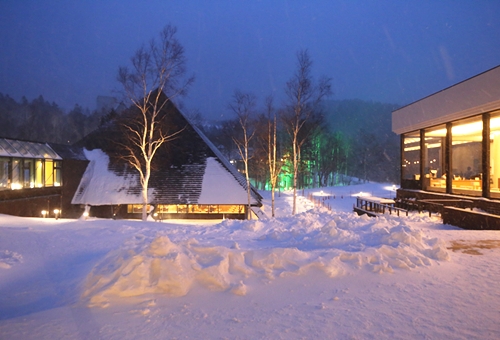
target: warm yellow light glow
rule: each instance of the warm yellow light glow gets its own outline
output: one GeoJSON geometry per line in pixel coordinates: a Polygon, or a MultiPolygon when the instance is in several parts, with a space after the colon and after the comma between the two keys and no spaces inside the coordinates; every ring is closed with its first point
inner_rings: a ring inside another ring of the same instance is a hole
{"type": "Polygon", "coordinates": [[[21,187],[23,187],[21,183],[12,183],[11,185],[11,189],[14,190],[18,190],[23,188],[21,187]]]}
{"type": "Polygon", "coordinates": [[[420,150],[420,146],[414,146],[412,147],[405,147],[404,150],[406,152],[411,151],[420,150]]]}
{"type": "Polygon", "coordinates": [[[404,140],[404,144],[418,143],[420,142],[420,138],[407,138],[407,136],[404,140]]]}
{"type": "Polygon", "coordinates": [[[490,129],[500,129],[500,117],[494,117],[496,118],[491,118],[490,123],[490,129]]]}
{"type": "Polygon", "coordinates": [[[427,148],[429,149],[430,148],[437,148],[441,147],[441,143],[434,143],[430,144],[427,144],[427,148]]]}
{"type": "Polygon", "coordinates": [[[456,126],[452,126],[452,135],[455,136],[467,135],[476,134],[480,133],[482,130],[482,121],[478,121],[470,123],[456,126]]]}
{"type": "MultiPolygon", "coordinates": [[[[446,129],[442,128],[444,129],[440,129],[431,131],[426,131],[425,133],[426,137],[443,137],[446,136],[446,129]]],[[[428,138],[426,138],[427,141],[428,138]]]]}

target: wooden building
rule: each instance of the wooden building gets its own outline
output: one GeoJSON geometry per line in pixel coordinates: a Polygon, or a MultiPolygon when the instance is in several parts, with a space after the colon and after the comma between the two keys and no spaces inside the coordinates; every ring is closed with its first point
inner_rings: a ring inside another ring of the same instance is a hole
{"type": "MultiPolygon", "coordinates": [[[[176,138],[164,144],[157,153],[152,164],[153,169],[148,188],[148,198],[153,217],[161,219],[183,218],[206,219],[235,218],[244,219],[247,215],[247,199],[246,180],[206,137],[199,129],[189,122],[170,100],[162,108],[162,124],[172,132],[182,131],[176,138]]],[[[135,109],[131,109],[85,138],[79,145],[85,148],[84,154],[90,162],[72,199],[72,204],[90,207],[90,214],[98,217],[140,218],[142,206],[141,189],[138,172],[124,161],[122,145],[128,142],[122,129],[122,120],[130,121],[139,114],[135,109]]],[[[261,195],[251,186],[251,204],[258,212],[261,205],[261,195]]]]}

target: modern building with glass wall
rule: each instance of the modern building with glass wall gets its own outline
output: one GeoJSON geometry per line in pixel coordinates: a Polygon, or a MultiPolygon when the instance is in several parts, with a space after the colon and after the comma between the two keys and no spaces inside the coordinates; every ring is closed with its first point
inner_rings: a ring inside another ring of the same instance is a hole
{"type": "Polygon", "coordinates": [[[62,182],[61,169],[61,164],[62,158],[47,144],[0,138],[0,190],[19,190],[25,188],[32,188],[55,187],[61,186],[62,182]]]}
{"type": "Polygon", "coordinates": [[[0,138],[0,213],[23,216],[39,216],[52,217],[56,216],[73,217],[79,216],[81,209],[71,204],[71,199],[79,182],[81,176],[88,162],[84,157],[82,153],[78,154],[69,146],[18,140],[5,138],[0,138]]]}
{"type": "Polygon", "coordinates": [[[500,200],[500,66],[498,66],[394,111],[392,115],[392,130],[401,136],[401,190],[416,190],[445,195],[461,195],[473,198],[476,197],[500,200]]]}

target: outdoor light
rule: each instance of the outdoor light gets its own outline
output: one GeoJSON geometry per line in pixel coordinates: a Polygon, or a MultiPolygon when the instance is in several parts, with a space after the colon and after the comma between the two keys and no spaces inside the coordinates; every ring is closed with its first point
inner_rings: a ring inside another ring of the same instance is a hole
{"type": "Polygon", "coordinates": [[[22,184],[18,183],[12,183],[11,185],[11,189],[14,190],[18,190],[23,188],[22,184]]]}
{"type": "Polygon", "coordinates": [[[54,212],[53,210],[55,217],[56,221],[59,217],[59,215],[61,211],[58,209],[54,209],[54,212]]]}
{"type": "Polygon", "coordinates": [[[84,219],[86,220],[87,219],[89,215],[88,211],[85,211],[83,214],[84,219]]]}
{"type": "Polygon", "coordinates": [[[43,218],[45,218],[47,216],[48,212],[49,211],[43,210],[41,212],[43,218]]]}

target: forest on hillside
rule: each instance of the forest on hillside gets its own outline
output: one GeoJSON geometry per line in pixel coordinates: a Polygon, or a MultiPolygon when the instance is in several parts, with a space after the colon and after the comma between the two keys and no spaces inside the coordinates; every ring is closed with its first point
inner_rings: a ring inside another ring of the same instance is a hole
{"type": "Polygon", "coordinates": [[[0,93],[0,137],[18,139],[39,142],[48,142],[62,144],[72,144],[78,141],[95,129],[102,123],[109,111],[104,110],[91,112],[77,104],[73,109],[66,113],[54,102],[50,103],[40,96],[30,101],[23,97],[19,102],[7,95],[0,93]]]}
{"type": "MultiPolygon", "coordinates": [[[[399,182],[399,138],[391,130],[391,112],[396,109],[396,105],[354,99],[352,100],[329,100],[323,102],[317,127],[302,150],[302,164],[299,187],[318,187],[328,185],[343,184],[345,178],[356,177],[364,181],[399,182]]],[[[110,121],[117,113],[112,108],[90,111],[78,105],[68,112],[64,112],[57,104],[48,102],[41,96],[30,101],[23,97],[19,102],[0,92],[0,137],[72,145],[104,123],[110,121]]],[[[236,120],[227,120],[209,124],[199,116],[194,121],[205,133],[212,142],[232,161],[238,158],[233,136],[237,128],[236,120]]],[[[264,190],[267,176],[263,154],[259,152],[259,144],[252,145],[253,155],[250,161],[250,172],[254,185],[264,190]]],[[[282,142],[280,150],[282,160],[287,158],[286,133],[282,129],[278,133],[282,142]]],[[[287,169],[284,165],[282,176],[287,177],[287,169]]]]}

